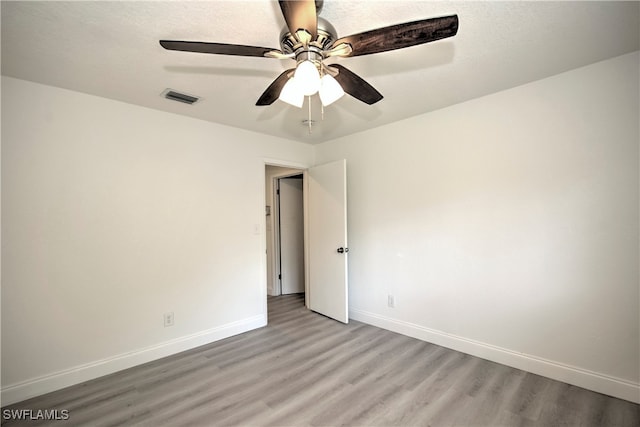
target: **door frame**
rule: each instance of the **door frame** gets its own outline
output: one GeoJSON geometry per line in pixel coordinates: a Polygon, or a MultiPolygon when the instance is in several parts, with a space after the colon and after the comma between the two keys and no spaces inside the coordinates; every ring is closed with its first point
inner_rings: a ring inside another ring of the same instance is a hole
{"type": "MultiPolygon", "coordinates": [[[[267,246],[266,231],[267,217],[265,214],[265,206],[270,202],[272,207],[271,216],[271,221],[274,222],[275,214],[273,204],[274,200],[268,201],[266,199],[266,168],[268,166],[273,166],[286,168],[297,169],[297,171],[284,173],[280,176],[274,176],[270,185],[274,188],[275,180],[285,176],[303,175],[303,211],[304,233],[304,248],[305,252],[304,256],[305,276],[305,306],[309,308],[309,262],[308,253],[309,253],[308,240],[308,169],[311,165],[272,158],[264,158],[261,167],[262,187],[262,202],[260,207],[261,223],[261,229],[265,230],[262,240],[262,279],[261,293],[263,296],[265,319],[268,313],[267,304],[267,246]]],[[[275,239],[274,237],[271,249],[274,255],[272,258],[272,271],[275,276],[275,247],[275,239]]],[[[275,235],[275,227],[272,223],[272,229],[275,235]]]]}
{"type": "MultiPolygon", "coordinates": [[[[272,258],[272,279],[274,284],[275,293],[282,296],[282,281],[278,276],[282,266],[281,239],[280,203],[279,196],[276,192],[279,190],[280,180],[295,176],[302,176],[303,212],[303,226],[306,230],[306,219],[304,216],[304,198],[306,181],[305,180],[303,170],[298,170],[295,172],[286,173],[283,175],[276,175],[272,177],[272,193],[273,197],[272,214],[273,245],[272,258]]],[[[306,282],[306,256],[303,261],[305,272],[305,294],[307,289],[306,282]]],[[[303,233],[303,245],[306,255],[306,239],[303,233]]]]}

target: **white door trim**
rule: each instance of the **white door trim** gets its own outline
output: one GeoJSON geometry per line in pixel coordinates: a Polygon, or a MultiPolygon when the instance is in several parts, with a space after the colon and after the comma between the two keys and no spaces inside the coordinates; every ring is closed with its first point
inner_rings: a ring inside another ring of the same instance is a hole
{"type": "MultiPolygon", "coordinates": [[[[294,172],[290,172],[274,175],[271,182],[273,199],[271,202],[272,210],[271,218],[270,219],[273,231],[272,252],[272,278],[276,295],[281,295],[282,293],[281,281],[278,276],[279,267],[278,266],[281,256],[280,240],[276,236],[280,236],[280,224],[277,220],[280,216],[280,206],[277,202],[277,192],[279,185],[279,181],[284,178],[301,175],[305,171],[301,170],[294,172]]],[[[305,191],[304,184],[305,186],[304,175],[303,177],[303,196],[305,191]]],[[[303,215],[303,221],[307,220],[303,215]]]]}

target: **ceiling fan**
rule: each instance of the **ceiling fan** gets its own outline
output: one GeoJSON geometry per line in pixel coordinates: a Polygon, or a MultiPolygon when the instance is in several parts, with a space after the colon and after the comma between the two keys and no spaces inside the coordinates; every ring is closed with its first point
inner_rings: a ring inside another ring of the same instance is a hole
{"type": "Polygon", "coordinates": [[[336,39],[336,31],[329,22],[317,16],[323,5],[323,0],[298,0],[292,1],[280,0],[279,4],[287,26],[282,32],[280,39],[281,50],[262,47],[207,42],[160,40],[161,46],[169,50],[216,54],[283,59],[294,59],[297,67],[288,69],[278,76],[258,99],[256,106],[270,105],[278,99],[301,108],[305,97],[318,93],[323,106],[329,105],[346,93],[369,105],[379,102],[383,97],[379,92],[359,76],[338,64],[325,64],[324,60],[335,57],[350,57],[377,53],[405,48],[438,40],[456,35],[458,28],[458,16],[454,15],[413,21],[376,29],[336,39]]]}

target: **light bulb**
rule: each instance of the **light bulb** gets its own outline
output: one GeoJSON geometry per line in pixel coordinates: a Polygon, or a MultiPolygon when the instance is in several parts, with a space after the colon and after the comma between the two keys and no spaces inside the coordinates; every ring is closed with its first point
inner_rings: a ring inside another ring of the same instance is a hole
{"type": "Polygon", "coordinates": [[[311,60],[305,60],[298,65],[294,75],[294,76],[304,96],[310,96],[316,93],[320,87],[320,75],[316,66],[311,60]]]}
{"type": "Polygon", "coordinates": [[[279,98],[280,100],[296,107],[301,108],[303,104],[304,100],[304,96],[295,77],[291,77],[285,84],[280,93],[279,98]]]}
{"type": "Polygon", "coordinates": [[[340,98],[345,94],[344,90],[334,77],[326,73],[321,79],[321,86],[319,92],[319,96],[323,105],[323,106],[327,106],[338,100],[340,98]]]}

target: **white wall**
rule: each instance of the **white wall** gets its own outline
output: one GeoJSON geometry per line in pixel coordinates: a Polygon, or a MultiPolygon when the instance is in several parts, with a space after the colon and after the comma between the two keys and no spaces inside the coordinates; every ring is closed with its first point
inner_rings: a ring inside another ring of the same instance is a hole
{"type": "Polygon", "coordinates": [[[575,384],[636,401],[640,400],[639,285],[639,56],[637,52],[503,92],[317,146],[316,165],[346,157],[348,170],[350,266],[350,309],[354,318],[575,384]],[[387,308],[387,294],[395,295],[395,308],[387,308]]]}
{"type": "Polygon", "coordinates": [[[264,209],[265,201],[265,158],[309,165],[314,154],[311,146],[38,84],[2,77],[2,330],[2,396],[4,404],[264,325],[266,320],[264,209]],[[163,313],[173,311],[176,325],[164,328],[163,313]]]}

